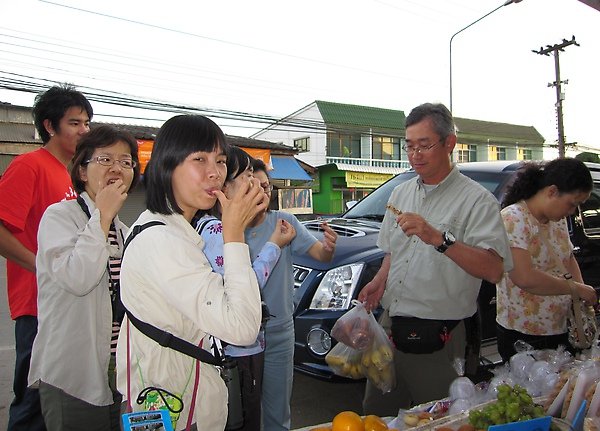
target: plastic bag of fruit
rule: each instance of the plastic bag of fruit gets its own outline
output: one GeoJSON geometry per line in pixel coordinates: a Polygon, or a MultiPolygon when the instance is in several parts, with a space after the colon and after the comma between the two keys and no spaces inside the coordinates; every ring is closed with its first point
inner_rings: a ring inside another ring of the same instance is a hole
{"type": "Polygon", "coordinates": [[[333,348],[326,356],[325,359],[327,363],[335,374],[344,377],[355,379],[359,379],[365,377],[365,376],[361,362],[362,352],[359,351],[342,343],[338,343],[333,348]]]}
{"type": "Polygon", "coordinates": [[[363,304],[353,299],[352,304],[356,306],[350,310],[337,320],[332,329],[331,334],[336,340],[344,344],[357,350],[364,350],[370,347],[373,340],[373,335],[371,329],[371,325],[370,316],[367,312],[363,304]]]}
{"type": "Polygon", "coordinates": [[[384,329],[376,320],[372,313],[368,314],[370,330],[372,334],[372,342],[369,348],[363,351],[361,361],[364,373],[371,383],[384,393],[391,391],[396,386],[396,380],[394,358],[394,348],[384,329]]]}

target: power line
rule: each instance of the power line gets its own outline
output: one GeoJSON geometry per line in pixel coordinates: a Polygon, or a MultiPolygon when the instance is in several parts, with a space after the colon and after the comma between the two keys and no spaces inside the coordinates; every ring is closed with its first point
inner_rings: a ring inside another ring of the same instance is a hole
{"type": "MultiPolygon", "coordinates": [[[[220,119],[257,124],[256,128],[245,125],[227,125],[227,127],[233,127],[262,130],[269,127],[277,126],[277,130],[285,132],[295,132],[304,131],[324,135],[328,133],[351,134],[357,132],[356,128],[345,127],[341,125],[325,125],[324,121],[285,117],[281,118],[263,114],[259,114],[178,104],[124,94],[116,92],[81,86],[80,88],[89,100],[106,104],[173,114],[198,114],[220,119]]],[[[37,93],[47,90],[49,86],[59,84],[55,81],[22,75],[10,74],[14,77],[0,77],[0,89],[33,93],[37,93]]],[[[139,119],[138,120],[163,122],[167,120],[160,118],[153,118],[111,114],[105,114],[97,112],[97,116],[112,118],[139,119]]],[[[361,133],[372,133],[371,130],[362,130],[361,133]]],[[[544,143],[541,147],[553,147],[544,143]]],[[[0,70],[0,74],[5,72],[0,70]]]]}
{"type": "MultiPolygon", "coordinates": [[[[43,54],[51,53],[84,59],[99,61],[103,64],[109,63],[134,68],[136,72],[128,72],[102,66],[94,66],[94,76],[88,76],[89,79],[98,80],[115,81],[98,74],[99,71],[109,72],[136,76],[137,80],[128,82],[134,85],[142,87],[149,87],[154,89],[165,88],[164,86],[148,85],[142,84],[138,78],[142,77],[151,80],[160,80],[160,83],[169,82],[178,83],[182,80],[166,79],[162,76],[156,76],[140,73],[139,63],[125,63],[113,60],[109,57],[108,59],[72,54],[59,51],[50,51],[46,49],[4,42],[0,41],[1,44],[40,51],[42,54],[29,54],[4,50],[0,50],[2,52],[28,58],[35,58],[35,63],[30,64],[39,68],[40,59],[50,62],[57,62],[56,57],[42,57],[43,54]]],[[[304,94],[301,89],[313,89],[315,88],[293,84],[292,88],[281,82],[277,83],[289,88],[284,88],[265,84],[273,84],[273,81],[253,78],[249,80],[241,76],[214,71],[206,71],[218,76],[207,76],[203,77],[192,73],[186,73],[181,69],[188,69],[192,71],[202,71],[202,69],[155,62],[148,59],[140,62],[146,66],[142,70],[191,78],[196,86],[199,78],[226,83],[244,83],[244,80],[252,82],[252,89],[259,87],[269,89],[275,89],[304,94]],[[145,65],[161,64],[170,68],[163,69],[145,65]],[[222,78],[228,76],[241,79],[235,81],[222,78]]],[[[60,62],[61,65],[68,64],[80,67],[90,67],[89,63],[85,64],[65,60],[60,62]]],[[[174,88],[179,91],[191,92],[190,86],[183,88],[174,88]]],[[[73,70],[55,69],[72,75],[73,70]]],[[[123,83],[122,78],[117,81],[123,83]]],[[[167,89],[174,89],[172,86],[167,89]]]]}
{"type": "MultiPolygon", "coordinates": [[[[265,125],[270,125],[276,122],[286,127],[288,131],[309,130],[317,132],[329,130],[335,130],[341,132],[350,132],[345,127],[326,128],[324,123],[318,120],[296,119],[289,119],[282,120],[278,117],[260,114],[254,114],[246,112],[193,106],[182,104],[178,104],[139,97],[83,86],[79,86],[89,100],[114,105],[139,109],[144,109],[178,114],[189,113],[201,114],[216,118],[255,123],[265,125]]],[[[58,84],[60,82],[0,71],[13,77],[0,77],[0,88],[17,91],[36,93],[46,90],[49,86],[58,84]],[[37,80],[42,82],[36,82],[30,80],[37,80]]]]}
{"type": "Polygon", "coordinates": [[[340,68],[397,79],[413,80],[412,79],[389,74],[378,71],[369,70],[327,61],[297,55],[249,45],[201,35],[195,33],[178,30],[167,27],[112,15],[59,3],[47,0],[38,0],[41,2],[56,6],[74,10],[107,18],[161,30],[173,33],[211,41],[261,52],[274,55],[282,56],[295,59],[317,63],[340,68]]]}
{"type": "MultiPolygon", "coordinates": [[[[85,57],[89,59],[101,61],[104,63],[109,62],[121,66],[128,66],[135,67],[139,76],[139,64],[144,64],[144,70],[148,70],[182,75],[196,78],[199,76],[188,73],[182,73],[180,69],[186,69],[195,72],[202,72],[220,76],[228,76],[234,78],[238,78],[242,81],[247,80],[269,84],[274,84],[288,85],[283,82],[275,82],[271,79],[251,78],[226,72],[197,67],[182,63],[163,62],[155,58],[136,55],[124,52],[106,51],[98,47],[87,45],[78,45],[59,39],[54,39],[65,43],[55,43],[44,40],[39,40],[2,33],[0,33],[0,37],[4,37],[39,44],[43,47],[38,47],[0,41],[1,44],[22,48],[26,48],[44,52],[52,52],[66,56],[84,58],[78,53],[73,54],[62,51],[50,51],[42,46],[46,45],[91,53],[107,56],[102,58],[85,57]],[[136,63],[121,62],[114,60],[115,57],[135,61],[136,63]],[[165,66],[167,69],[156,68],[155,65],[165,66]]],[[[306,89],[315,89],[315,87],[302,86],[294,83],[294,87],[300,87],[306,89]]],[[[70,64],[82,66],[89,66],[85,64],[71,62],[70,64]]],[[[26,56],[26,54],[4,51],[13,54],[26,56]]],[[[54,58],[50,57],[47,61],[56,61],[54,58]]],[[[34,56],[28,56],[38,59],[39,55],[34,56]]],[[[18,32],[20,33],[32,35],[30,33],[18,32]]],[[[232,81],[222,80],[226,82],[234,82],[232,81]]],[[[38,35],[33,36],[43,37],[38,35]]]]}

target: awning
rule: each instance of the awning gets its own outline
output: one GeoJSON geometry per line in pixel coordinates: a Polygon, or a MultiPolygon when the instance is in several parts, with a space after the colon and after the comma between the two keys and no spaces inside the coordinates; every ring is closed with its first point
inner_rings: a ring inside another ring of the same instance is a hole
{"type": "Polygon", "coordinates": [[[259,159],[263,161],[267,167],[269,167],[270,161],[270,149],[255,148],[239,147],[247,153],[252,157],[256,159],[259,159]]]}
{"type": "Polygon", "coordinates": [[[271,159],[273,170],[269,171],[269,176],[274,179],[289,180],[293,180],[312,181],[312,179],[300,165],[294,157],[288,156],[273,156],[272,154],[271,159]]]}

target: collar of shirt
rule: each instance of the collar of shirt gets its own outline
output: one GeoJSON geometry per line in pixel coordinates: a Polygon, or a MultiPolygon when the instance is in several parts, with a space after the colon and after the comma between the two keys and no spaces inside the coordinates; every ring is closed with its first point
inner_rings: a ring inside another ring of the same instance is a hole
{"type": "Polygon", "coordinates": [[[460,173],[456,165],[457,164],[452,163],[452,168],[448,175],[439,183],[432,188],[426,188],[427,185],[425,185],[420,177],[417,177],[417,183],[419,187],[426,192],[429,192],[433,190],[439,189],[443,190],[445,188],[449,187],[460,175],[460,173]]]}

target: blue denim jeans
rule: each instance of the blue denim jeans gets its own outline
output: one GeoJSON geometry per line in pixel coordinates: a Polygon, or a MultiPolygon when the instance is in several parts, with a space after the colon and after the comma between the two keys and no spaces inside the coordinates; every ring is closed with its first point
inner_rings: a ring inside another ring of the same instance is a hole
{"type": "Polygon", "coordinates": [[[28,388],[28,377],[30,365],[31,353],[34,340],[37,333],[37,317],[33,316],[20,316],[15,321],[15,331],[16,353],[15,369],[13,386],[14,398],[10,406],[9,412],[8,431],[46,431],[46,429],[41,411],[39,392],[37,389],[28,388]]]}
{"type": "Polygon", "coordinates": [[[265,332],[266,342],[262,394],[263,431],[286,431],[290,429],[291,421],[291,401],[293,378],[294,334],[293,320],[276,328],[267,327],[265,332]]]}

